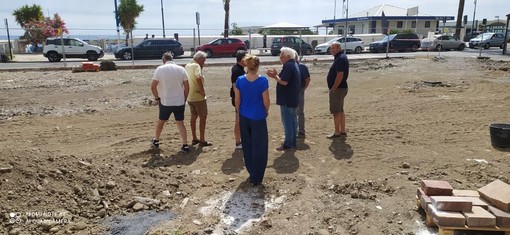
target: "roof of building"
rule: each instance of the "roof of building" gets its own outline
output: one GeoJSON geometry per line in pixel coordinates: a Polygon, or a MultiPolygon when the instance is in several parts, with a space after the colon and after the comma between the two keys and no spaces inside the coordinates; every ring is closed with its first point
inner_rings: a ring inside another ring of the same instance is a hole
{"type": "Polygon", "coordinates": [[[366,10],[357,13],[353,15],[350,15],[350,17],[363,17],[378,16],[382,16],[382,12],[384,12],[385,16],[417,16],[415,15],[424,16],[430,16],[430,15],[418,12],[418,7],[416,7],[407,9],[394,6],[387,4],[382,4],[366,10]],[[413,9],[417,13],[419,14],[414,14],[413,9]],[[408,14],[408,10],[409,12],[411,14],[408,14]]]}
{"type": "Polygon", "coordinates": [[[336,19],[330,19],[322,20],[322,24],[314,27],[326,27],[330,24],[332,24],[335,22],[357,21],[376,20],[381,20],[383,11],[387,20],[442,20],[454,20],[454,16],[436,16],[423,13],[419,12],[418,6],[407,9],[393,6],[388,4],[382,4],[366,10],[357,13],[353,15],[349,15],[347,19],[346,18],[336,19]]]}

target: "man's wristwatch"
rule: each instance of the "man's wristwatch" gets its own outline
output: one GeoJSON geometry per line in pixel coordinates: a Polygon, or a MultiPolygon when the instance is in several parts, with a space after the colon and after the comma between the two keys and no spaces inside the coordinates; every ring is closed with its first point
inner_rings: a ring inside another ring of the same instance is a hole
{"type": "Polygon", "coordinates": [[[160,97],[154,98],[157,102],[158,101],[160,100],[160,97]]]}

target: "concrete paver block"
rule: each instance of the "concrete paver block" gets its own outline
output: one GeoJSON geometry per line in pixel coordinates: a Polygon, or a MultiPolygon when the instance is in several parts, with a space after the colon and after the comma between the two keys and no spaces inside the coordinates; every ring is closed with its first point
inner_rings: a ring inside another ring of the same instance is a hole
{"type": "Polygon", "coordinates": [[[453,196],[464,197],[478,197],[480,196],[478,192],[479,191],[473,190],[455,190],[454,188],[453,192],[453,196]]]}
{"type": "Polygon", "coordinates": [[[429,196],[451,196],[453,192],[453,188],[452,187],[447,181],[431,180],[422,180],[421,183],[421,187],[425,194],[429,196]]]}
{"type": "Polygon", "coordinates": [[[510,213],[506,212],[503,211],[491,206],[489,206],[488,209],[496,218],[496,222],[498,227],[506,228],[510,228],[510,213]]]}
{"type": "Polygon", "coordinates": [[[420,202],[420,206],[425,210],[427,210],[427,205],[431,203],[431,200],[429,196],[427,196],[421,188],[418,188],[417,191],[417,195],[418,199],[420,202]]]}
{"type": "Polygon", "coordinates": [[[434,206],[436,208],[439,210],[444,211],[471,211],[473,205],[472,201],[468,199],[465,197],[443,196],[431,196],[431,202],[434,206]]]}
{"type": "Polygon", "coordinates": [[[481,207],[475,206],[472,208],[472,212],[463,212],[464,215],[466,219],[466,224],[471,227],[491,227],[496,226],[496,217],[492,214],[486,210],[481,207]]]}
{"type": "Polygon", "coordinates": [[[480,194],[480,196],[491,204],[495,207],[506,212],[510,212],[510,185],[503,182],[499,180],[496,180],[481,188],[477,190],[480,194]]]}
{"type": "Polygon", "coordinates": [[[431,217],[435,224],[439,226],[447,227],[463,227],[465,224],[465,217],[459,212],[453,212],[437,210],[433,205],[434,204],[429,204],[428,207],[427,207],[431,217]]]}

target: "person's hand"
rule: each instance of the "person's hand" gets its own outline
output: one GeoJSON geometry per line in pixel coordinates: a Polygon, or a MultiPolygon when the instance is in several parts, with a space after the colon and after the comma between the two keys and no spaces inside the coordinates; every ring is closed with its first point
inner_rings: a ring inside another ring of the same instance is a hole
{"type": "Polygon", "coordinates": [[[275,68],[271,69],[268,69],[267,71],[267,75],[272,78],[276,78],[276,76],[277,72],[275,68]]]}
{"type": "Polygon", "coordinates": [[[199,91],[200,94],[205,97],[206,96],[205,91],[206,90],[202,91],[199,91]]]}

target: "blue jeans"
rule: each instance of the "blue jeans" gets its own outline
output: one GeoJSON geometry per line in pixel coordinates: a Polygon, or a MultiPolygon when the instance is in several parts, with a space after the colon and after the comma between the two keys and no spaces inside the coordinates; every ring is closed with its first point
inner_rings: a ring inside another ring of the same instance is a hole
{"type": "Polygon", "coordinates": [[[294,148],[297,146],[297,108],[291,108],[286,106],[280,105],[281,112],[281,116],[284,129],[285,137],[284,145],[287,147],[294,148]]]}
{"type": "Polygon", "coordinates": [[[268,160],[268,131],[266,119],[258,120],[252,120],[239,115],[240,128],[243,154],[245,165],[250,176],[250,182],[256,184],[261,183],[263,179],[268,160]]]}

